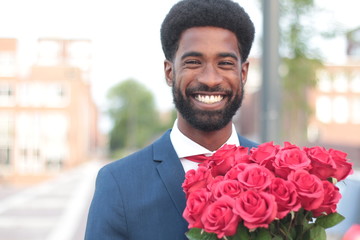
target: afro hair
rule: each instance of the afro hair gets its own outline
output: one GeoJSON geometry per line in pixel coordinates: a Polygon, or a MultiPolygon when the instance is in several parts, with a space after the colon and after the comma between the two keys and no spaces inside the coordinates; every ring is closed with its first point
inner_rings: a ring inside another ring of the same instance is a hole
{"type": "Polygon", "coordinates": [[[179,40],[183,32],[188,29],[194,27],[210,26],[222,28],[229,30],[235,34],[239,43],[239,49],[243,63],[248,57],[254,38],[255,31],[253,23],[249,16],[241,6],[231,0],[182,0],[173,6],[163,21],[161,28],[161,41],[164,54],[166,59],[172,61],[178,48],[179,40]]]}

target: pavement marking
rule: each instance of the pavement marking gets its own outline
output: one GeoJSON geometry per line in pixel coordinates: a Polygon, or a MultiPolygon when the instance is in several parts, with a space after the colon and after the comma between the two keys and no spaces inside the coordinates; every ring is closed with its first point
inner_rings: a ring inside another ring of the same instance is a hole
{"type": "Polygon", "coordinates": [[[33,217],[35,216],[27,217],[23,217],[19,218],[18,216],[12,217],[6,216],[8,217],[0,217],[0,229],[9,228],[19,229],[17,228],[21,227],[22,229],[27,228],[31,229],[42,228],[48,229],[50,228],[57,222],[57,218],[55,217],[45,217],[47,218],[41,217],[33,217]]]}
{"type": "Polygon", "coordinates": [[[84,212],[87,211],[88,205],[84,201],[85,199],[89,199],[93,193],[94,184],[95,182],[96,174],[99,170],[100,164],[89,164],[83,168],[81,174],[83,175],[78,185],[75,189],[72,198],[68,202],[67,206],[56,226],[45,240],[72,240],[76,232],[84,212]]]}

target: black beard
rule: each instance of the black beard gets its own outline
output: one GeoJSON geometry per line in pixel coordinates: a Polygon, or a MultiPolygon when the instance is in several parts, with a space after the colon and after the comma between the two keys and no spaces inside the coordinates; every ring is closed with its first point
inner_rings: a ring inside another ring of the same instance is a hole
{"type": "Polygon", "coordinates": [[[175,82],[172,88],[173,100],[176,108],[185,120],[194,128],[202,131],[209,132],[221,129],[225,127],[232,119],[238,109],[240,108],[244,94],[244,88],[241,82],[241,90],[240,94],[238,93],[234,96],[232,91],[224,91],[227,93],[226,97],[228,101],[224,108],[220,110],[211,111],[209,110],[202,110],[196,109],[190,100],[192,93],[196,91],[217,92],[221,91],[224,92],[220,87],[211,88],[206,85],[202,84],[195,88],[188,89],[187,88],[185,92],[186,96],[183,95],[179,89],[175,87],[175,82]]]}

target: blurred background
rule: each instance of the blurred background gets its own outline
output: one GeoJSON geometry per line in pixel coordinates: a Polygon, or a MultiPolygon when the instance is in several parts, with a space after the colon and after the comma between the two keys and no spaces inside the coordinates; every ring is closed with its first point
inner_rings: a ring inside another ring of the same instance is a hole
{"type": "MultiPolygon", "coordinates": [[[[171,89],[166,85],[163,70],[163,55],[160,42],[160,24],[175,0],[134,1],[96,0],[0,0],[0,239],[8,240],[29,239],[75,240],[82,239],[88,207],[92,196],[96,173],[103,164],[120,158],[150,143],[172,125],[176,115],[172,102],[171,89]]],[[[360,223],[360,179],[358,171],[360,164],[360,22],[357,12],[360,7],[359,0],[237,0],[251,16],[256,28],[255,42],[249,58],[250,70],[243,105],[233,120],[239,133],[257,142],[272,141],[279,143],[286,141],[305,146],[319,145],[340,150],[346,152],[356,171],[346,182],[339,185],[344,198],[339,205],[339,212],[346,216],[346,220],[338,226],[329,230],[329,237],[340,240],[350,227],[360,223]]]]}

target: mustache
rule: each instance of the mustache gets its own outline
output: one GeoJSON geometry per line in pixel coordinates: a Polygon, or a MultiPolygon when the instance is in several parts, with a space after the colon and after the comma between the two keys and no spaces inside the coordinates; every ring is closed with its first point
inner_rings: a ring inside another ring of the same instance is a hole
{"type": "Polygon", "coordinates": [[[232,93],[233,93],[231,89],[225,89],[220,86],[218,86],[210,87],[204,84],[199,84],[199,85],[194,87],[190,87],[185,90],[186,95],[191,95],[195,93],[196,92],[210,92],[208,93],[215,92],[223,92],[227,95],[232,95],[232,93]]]}

